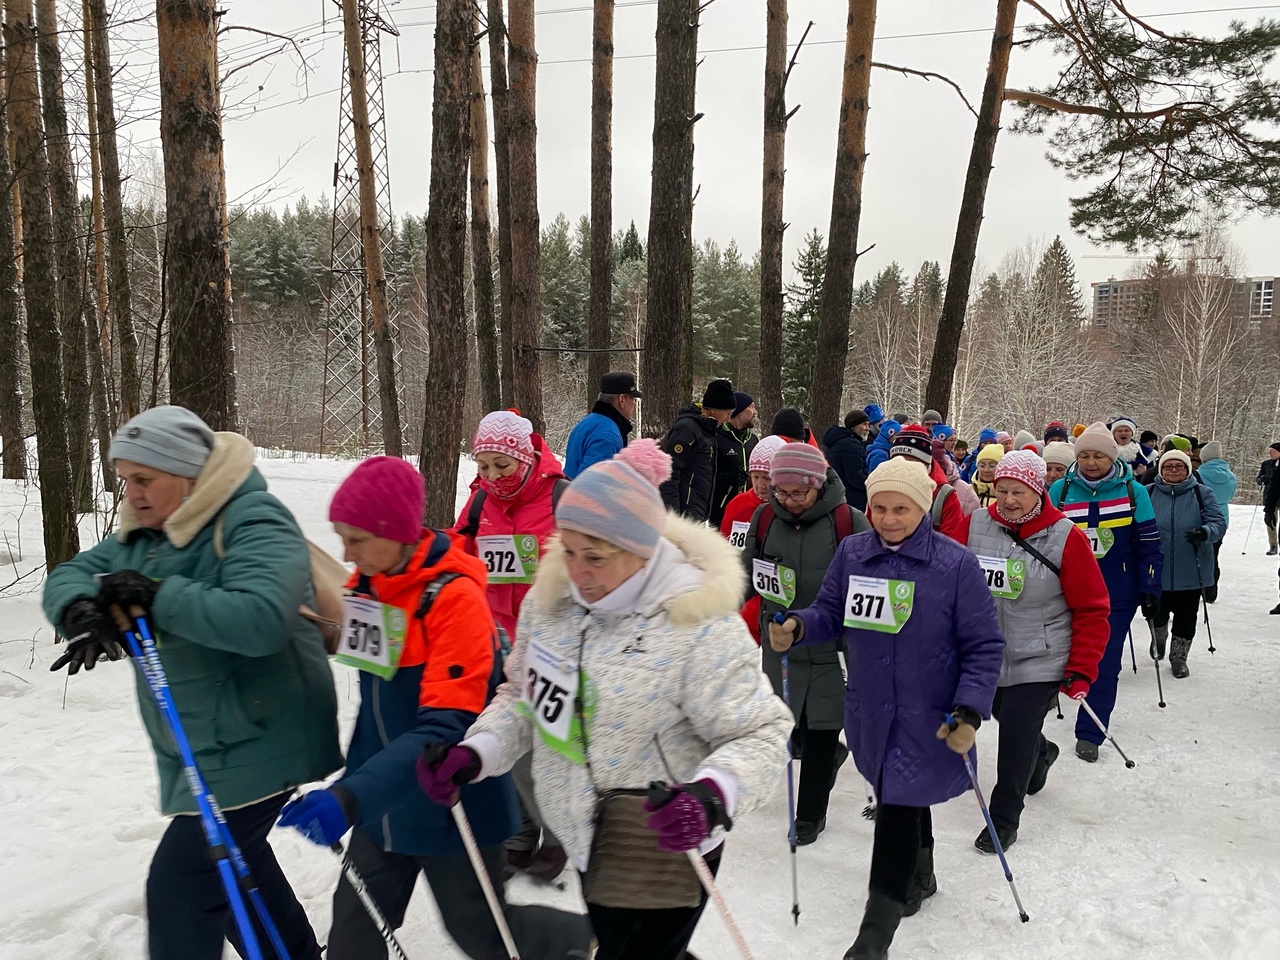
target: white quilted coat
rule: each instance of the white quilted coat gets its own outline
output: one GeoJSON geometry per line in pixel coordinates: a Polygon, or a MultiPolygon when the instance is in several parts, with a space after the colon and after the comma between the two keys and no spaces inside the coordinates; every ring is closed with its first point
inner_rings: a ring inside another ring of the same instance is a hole
{"type": "MultiPolygon", "coordinates": [[[[761,671],[759,653],[737,611],[745,587],[739,555],[716,531],[671,515],[661,545],[648,565],[646,584],[627,614],[605,614],[574,602],[559,540],[550,540],[519,618],[517,646],[506,666],[509,677],[524,678],[524,649],[532,642],[551,649],[562,659],[576,663],[581,645],[583,675],[595,689],[594,713],[587,727],[589,769],[551,749],[534,731],[531,720],[519,709],[524,683],[507,681],[472,727],[465,743],[481,755],[481,777],[502,774],[532,747],[532,768],[538,806],[576,868],[585,869],[590,853],[597,793],[619,788],[644,788],[653,780],[684,782],[710,776],[722,787],[731,816],[740,817],[768,799],[784,768],[792,717],[761,671]],[[669,775],[655,746],[655,735],[672,770],[669,775]]],[[[721,842],[718,836],[704,845],[704,851],[721,842]]]]}

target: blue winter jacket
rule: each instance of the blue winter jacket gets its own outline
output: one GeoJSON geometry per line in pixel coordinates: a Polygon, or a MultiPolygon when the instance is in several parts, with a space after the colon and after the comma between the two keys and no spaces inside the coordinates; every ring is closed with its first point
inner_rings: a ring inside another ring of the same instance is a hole
{"type": "Polygon", "coordinates": [[[616,421],[599,409],[606,404],[598,402],[592,412],[577,423],[571,432],[567,442],[564,470],[566,477],[572,479],[592,465],[609,459],[622,450],[626,443],[622,430],[616,421]]]}
{"type": "Polygon", "coordinates": [[[876,532],[857,533],[841,541],[812,605],[793,612],[805,625],[800,647],[842,639],[847,652],[845,732],[859,772],[875,786],[877,799],[889,804],[925,806],[941,803],[966,791],[970,784],[961,758],[934,735],[954,705],[965,705],[985,717],[989,716],[1006,646],[986,579],[974,554],[950,538],[935,532],[925,520],[895,553],[885,547],[876,532]],[[851,576],[913,582],[914,594],[910,615],[897,634],[843,626],[851,576]]]}
{"type": "Polygon", "coordinates": [[[1147,489],[1134,479],[1128,463],[1116,461],[1110,474],[1094,486],[1079,475],[1077,465],[1071,466],[1064,477],[1055,482],[1050,489],[1050,501],[1084,531],[1108,531],[1096,539],[1095,553],[1110,595],[1112,611],[1137,609],[1143,594],[1160,595],[1162,560],[1160,538],[1147,489]]]}
{"type": "Polygon", "coordinates": [[[1237,490],[1238,479],[1226,461],[1219,458],[1203,462],[1197,472],[1202,483],[1212,491],[1221,509],[1224,521],[1224,531],[1229,528],[1230,518],[1229,505],[1237,490]]]}
{"type": "Polygon", "coordinates": [[[885,420],[881,425],[880,431],[876,438],[867,449],[866,460],[866,468],[869,473],[882,463],[888,460],[892,439],[901,429],[901,425],[895,420],[885,420]]]}
{"type": "Polygon", "coordinates": [[[1163,589],[1179,591],[1200,589],[1214,584],[1214,561],[1212,544],[1223,537],[1226,527],[1225,517],[1211,489],[1191,476],[1173,487],[1158,477],[1148,489],[1159,531],[1161,549],[1165,558],[1162,581],[1163,589]],[[1196,526],[1204,527],[1208,540],[1197,545],[1189,542],[1184,534],[1196,526]]]}

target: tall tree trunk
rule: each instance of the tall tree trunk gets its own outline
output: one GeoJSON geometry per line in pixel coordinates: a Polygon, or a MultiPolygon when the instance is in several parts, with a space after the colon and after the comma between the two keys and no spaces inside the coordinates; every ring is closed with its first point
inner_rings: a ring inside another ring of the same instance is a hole
{"type": "Polygon", "coordinates": [[[510,163],[510,201],[512,254],[511,299],[511,326],[513,345],[514,403],[540,434],[544,430],[540,354],[536,348],[540,345],[541,318],[540,257],[540,229],[537,196],[536,51],[533,0],[510,0],[509,52],[510,88],[507,108],[510,163]]]}
{"type": "Polygon", "coordinates": [[[787,0],[766,0],[766,49],[764,81],[763,189],[760,263],[760,349],[759,364],[760,394],[758,406],[762,422],[768,423],[782,406],[782,330],[784,311],[784,186],[787,115],[785,96],[785,83],[788,24],[787,0]]]}
{"type": "MultiPolygon", "coordinates": [[[[4,444],[0,474],[5,479],[25,480],[27,476],[26,450],[22,418],[21,342],[23,323],[23,305],[18,273],[17,255],[14,231],[14,210],[12,204],[0,203],[0,443],[4,444]]],[[[7,114],[4,104],[8,103],[5,63],[5,50],[0,46],[0,84],[4,84],[4,97],[0,109],[0,185],[12,182],[7,114]]]]}
{"type": "Polygon", "coordinates": [[[80,238],[79,205],[66,116],[56,8],[56,0],[37,0],[38,54],[41,81],[43,116],[47,138],[54,234],[58,266],[58,294],[61,323],[63,371],[68,421],[68,443],[76,508],[85,513],[93,508],[93,499],[89,377],[86,353],[85,306],[85,260],[80,238]]]}
{"type": "Polygon", "coordinates": [[[866,135],[876,0],[849,0],[840,117],[826,267],[819,309],[816,350],[811,389],[810,423],[820,437],[828,426],[839,421],[848,342],[863,181],[866,157],[866,135]]]}
{"type": "Polygon", "coordinates": [[[372,150],[363,37],[357,0],[342,0],[353,135],[356,149],[360,212],[360,228],[366,289],[373,325],[376,361],[378,374],[383,442],[386,455],[402,457],[402,434],[396,385],[395,351],[382,249],[381,225],[379,219],[376,175],[372,150]]]}
{"type": "MultiPolygon", "coordinates": [[[[614,24],[615,0],[594,0],[593,27],[591,126],[591,189],[590,278],[588,348],[606,352],[612,343],[611,324],[613,271],[612,230],[612,142],[614,24]]],[[[592,394],[611,365],[611,355],[605,352],[588,354],[587,378],[588,396],[592,394]]]]}
{"type": "Polygon", "coordinates": [[[5,0],[4,42],[9,54],[6,65],[9,116],[17,161],[15,171],[21,186],[26,241],[24,285],[27,309],[27,332],[37,444],[46,562],[49,570],[78,553],[79,543],[66,430],[67,410],[63,392],[56,260],[50,198],[48,158],[45,149],[36,58],[37,36],[31,0],[5,0]]]}
{"type": "Polygon", "coordinates": [[[420,465],[428,490],[426,521],[429,526],[446,527],[454,523],[458,454],[464,439],[463,417],[468,355],[465,304],[465,264],[470,111],[471,19],[469,0],[438,0],[436,11],[435,61],[429,206],[426,232],[427,314],[429,346],[420,465]]]}
{"type": "Polygon", "coordinates": [[[988,70],[967,171],[942,310],[936,333],[925,400],[926,407],[948,417],[954,376],[977,250],[987,188],[993,163],[1019,0],[998,0],[988,70]]]}
{"type": "Polygon", "coordinates": [[[216,15],[213,0],[157,0],[161,133],[165,169],[167,272],[165,291],[169,337],[170,400],[199,414],[214,430],[236,430],[231,308],[227,295],[229,266],[223,238],[221,207],[223,157],[220,130],[215,47],[216,15]]]}
{"type": "Polygon", "coordinates": [[[123,208],[123,185],[119,162],[112,82],[112,73],[105,0],[86,0],[89,15],[93,50],[92,54],[98,134],[96,138],[101,167],[101,178],[106,234],[106,266],[109,277],[110,303],[115,321],[120,375],[120,416],[124,421],[140,412],[141,386],[138,358],[138,345],[133,320],[128,248],[125,235],[123,208]]]}
{"type": "Polygon", "coordinates": [[[514,352],[512,330],[512,257],[509,124],[509,94],[506,51],[507,35],[504,15],[503,0],[487,0],[489,50],[494,127],[494,142],[498,224],[500,314],[499,319],[499,339],[502,406],[509,407],[514,404],[514,352]]]}
{"type": "MultiPolygon", "coordinates": [[[[82,15],[88,144],[91,170],[91,230],[93,238],[93,274],[95,286],[96,332],[99,347],[109,423],[105,429],[108,439],[118,425],[119,410],[116,397],[110,321],[110,298],[107,274],[105,233],[93,55],[93,37],[89,4],[91,0],[83,0],[82,15]]],[[[114,489],[114,474],[104,450],[99,451],[105,479],[109,471],[112,479],[105,489],[114,489]]],[[[104,429],[100,424],[98,431],[101,437],[104,429]]]]}
{"type": "MultiPolygon", "coordinates": [[[[491,244],[489,181],[489,141],[483,68],[479,43],[475,41],[471,44],[470,107],[470,160],[471,250],[474,297],[474,308],[482,405],[485,412],[500,409],[502,403],[494,297],[494,283],[491,244]]],[[[475,37],[480,35],[480,12],[477,6],[473,12],[473,29],[475,37]]]]}
{"type": "Polygon", "coordinates": [[[685,273],[691,239],[687,230],[693,201],[688,187],[692,161],[694,116],[692,110],[695,81],[699,0],[659,0],[657,10],[654,120],[650,219],[648,237],[647,311],[642,372],[645,395],[645,421],[649,432],[666,428],[689,398],[688,388],[682,389],[687,345],[685,273]]]}

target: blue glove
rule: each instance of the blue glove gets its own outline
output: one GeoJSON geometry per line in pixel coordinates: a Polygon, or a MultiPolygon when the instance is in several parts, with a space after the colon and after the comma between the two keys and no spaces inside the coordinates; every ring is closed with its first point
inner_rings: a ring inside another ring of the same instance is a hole
{"type": "Polygon", "coordinates": [[[332,846],[340,840],[351,827],[351,822],[342,802],[333,788],[312,791],[286,805],[278,821],[278,826],[295,828],[313,843],[324,846],[332,846]]]}

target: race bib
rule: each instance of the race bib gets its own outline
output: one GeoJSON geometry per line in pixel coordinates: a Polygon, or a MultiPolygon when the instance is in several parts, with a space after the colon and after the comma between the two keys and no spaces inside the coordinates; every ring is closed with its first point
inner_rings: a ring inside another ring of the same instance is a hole
{"type": "Polygon", "coordinates": [[[335,660],[339,662],[373,674],[389,681],[398,669],[406,635],[407,619],[403,609],[368,598],[348,596],[343,598],[343,615],[342,634],[335,660]]]}
{"type": "Polygon", "coordinates": [[[1095,558],[1101,558],[1105,556],[1114,544],[1115,536],[1113,530],[1105,527],[1099,528],[1090,527],[1082,529],[1088,539],[1095,558]]]}
{"type": "Polygon", "coordinates": [[[532,583],[538,567],[538,539],[532,535],[498,535],[477,537],[476,541],[478,556],[486,564],[489,584],[532,583]]]}
{"type": "Polygon", "coordinates": [[[524,696],[522,706],[531,718],[542,740],[554,750],[579,765],[585,762],[585,750],[580,721],[575,708],[580,679],[578,666],[561,658],[548,648],[535,641],[529,641],[526,652],[524,696]]]}
{"type": "Polygon", "coordinates": [[[1025,586],[1026,565],[1024,560],[1015,558],[1001,558],[977,556],[991,594],[998,598],[1015,600],[1019,597],[1025,586]]]}
{"type": "Polygon", "coordinates": [[[774,602],[788,609],[794,601],[796,590],[796,578],[794,569],[772,562],[756,559],[753,563],[753,583],[755,591],[763,598],[774,602]]]}
{"type": "Polygon", "coordinates": [[[910,618],[914,601],[914,582],[850,576],[846,600],[844,626],[897,634],[910,618]]]}
{"type": "Polygon", "coordinates": [[[731,523],[731,528],[729,536],[729,543],[735,548],[740,551],[744,549],[746,544],[747,533],[750,525],[749,521],[735,521],[731,523]]]}

